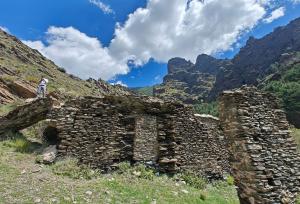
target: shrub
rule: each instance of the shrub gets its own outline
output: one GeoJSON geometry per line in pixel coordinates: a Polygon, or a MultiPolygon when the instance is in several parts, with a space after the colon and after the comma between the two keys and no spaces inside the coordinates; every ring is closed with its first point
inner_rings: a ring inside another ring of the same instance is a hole
{"type": "Polygon", "coordinates": [[[204,189],[206,187],[207,183],[207,181],[203,178],[194,174],[195,173],[189,172],[185,172],[180,175],[180,178],[184,181],[189,185],[195,188],[200,189],[204,189]]]}
{"type": "Polygon", "coordinates": [[[89,167],[90,166],[84,165],[78,165],[78,161],[76,159],[70,158],[68,158],[57,162],[51,166],[51,168],[54,174],[58,175],[65,176],[75,179],[90,179],[97,178],[100,176],[100,172],[98,170],[94,170],[89,167]]]}
{"type": "Polygon", "coordinates": [[[7,133],[6,137],[11,139],[5,142],[4,143],[5,146],[10,147],[15,149],[15,151],[23,153],[27,153],[32,151],[34,149],[31,142],[26,139],[22,134],[18,133],[8,132],[10,133],[7,133]]]}
{"type": "Polygon", "coordinates": [[[130,171],[131,167],[130,163],[126,162],[122,162],[118,164],[118,173],[124,174],[122,173],[128,173],[130,171]]]}
{"type": "Polygon", "coordinates": [[[300,196],[298,196],[296,200],[296,204],[300,204],[300,196]]]}
{"type": "Polygon", "coordinates": [[[300,153],[300,129],[293,128],[292,130],[291,128],[291,134],[295,140],[297,144],[297,149],[300,153]]]}
{"type": "Polygon", "coordinates": [[[205,192],[201,192],[200,195],[200,199],[204,201],[207,199],[207,193],[205,192]]]}
{"type": "Polygon", "coordinates": [[[132,168],[131,173],[139,177],[144,179],[153,180],[154,176],[155,175],[153,170],[149,168],[148,168],[144,165],[140,164],[132,168]]]}
{"type": "Polygon", "coordinates": [[[60,72],[65,73],[66,73],[66,70],[64,68],[60,67],[57,68],[60,72]]]}
{"type": "Polygon", "coordinates": [[[218,115],[219,115],[217,106],[218,106],[217,102],[213,102],[209,103],[199,103],[194,105],[194,109],[197,113],[204,114],[208,114],[213,116],[218,117],[218,115]]]}
{"type": "Polygon", "coordinates": [[[234,184],[234,178],[231,176],[227,176],[226,181],[228,185],[233,186],[234,184]]]}
{"type": "Polygon", "coordinates": [[[33,83],[38,84],[40,79],[40,78],[36,76],[29,75],[25,77],[25,80],[33,83]]]}

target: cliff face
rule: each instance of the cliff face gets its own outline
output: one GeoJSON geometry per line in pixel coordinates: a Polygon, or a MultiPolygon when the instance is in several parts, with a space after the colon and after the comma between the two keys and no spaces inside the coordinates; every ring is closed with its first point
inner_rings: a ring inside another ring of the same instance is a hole
{"type": "Polygon", "coordinates": [[[280,60],[281,56],[287,53],[295,52],[296,51],[300,51],[300,18],[299,18],[289,23],[287,26],[277,28],[271,33],[263,38],[259,39],[250,38],[247,42],[246,46],[242,48],[238,54],[231,60],[232,66],[226,66],[218,72],[216,77],[216,81],[212,90],[209,97],[211,99],[215,99],[220,92],[224,90],[239,87],[244,84],[257,85],[263,78],[272,73],[271,66],[274,63],[280,60]]]}
{"type": "Polygon", "coordinates": [[[5,32],[0,29],[0,104],[10,103],[21,99],[32,98],[36,96],[36,87],[41,77],[46,77],[49,81],[48,90],[53,97],[60,99],[71,96],[91,95],[98,96],[109,94],[123,95],[130,94],[129,91],[119,86],[112,86],[101,80],[91,80],[85,81],[66,73],[64,69],[57,66],[51,61],[46,58],[36,50],[30,48],[15,37],[5,32]]]}
{"type": "Polygon", "coordinates": [[[274,93],[280,98],[284,107],[289,113],[292,122],[299,125],[300,121],[292,118],[299,118],[300,106],[297,102],[300,96],[297,91],[298,86],[300,90],[300,76],[298,76],[300,61],[300,18],[291,21],[288,25],[277,28],[271,33],[260,39],[250,38],[246,44],[234,58],[230,60],[219,59],[203,54],[198,56],[195,64],[180,58],[174,58],[169,61],[168,66],[168,73],[164,78],[164,83],[154,89],[154,95],[160,97],[178,99],[188,103],[197,103],[200,101],[214,101],[222,91],[240,87],[245,84],[258,86],[261,88],[274,93]],[[284,76],[293,74],[293,78],[284,76]],[[276,80],[278,83],[271,82],[276,80]]]}
{"type": "Polygon", "coordinates": [[[211,56],[203,54],[198,56],[195,64],[182,58],[173,58],[168,63],[168,73],[164,78],[163,84],[154,90],[154,95],[161,97],[177,98],[186,102],[194,102],[200,99],[207,100],[215,100],[222,91],[239,87],[245,84],[252,85],[256,85],[267,76],[272,73],[271,65],[278,61],[282,55],[300,50],[300,18],[291,22],[286,26],[277,28],[271,33],[260,39],[256,39],[252,37],[248,40],[246,44],[232,60],[217,59],[211,56]]]}
{"type": "Polygon", "coordinates": [[[228,60],[224,60],[216,59],[210,56],[202,54],[203,55],[199,55],[195,64],[182,58],[174,58],[168,61],[168,74],[164,78],[164,83],[161,85],[154,88],[154,95],[161,97],[172,99],[176,98],[187,103],[193,103],[199,100],[207,98],[214,84],[216,79],[216,75],[221,67],[226,65],[228,62],[228,60]]]}

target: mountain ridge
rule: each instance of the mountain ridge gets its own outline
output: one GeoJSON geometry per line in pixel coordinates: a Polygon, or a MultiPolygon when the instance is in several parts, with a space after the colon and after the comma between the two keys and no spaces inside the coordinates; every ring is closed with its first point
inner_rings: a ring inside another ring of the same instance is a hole
{"type": "Polygon", "coordinates": [[[38,51],[29,47],[17,38],[0,29],[0,104],[4,104],[13,103],[24,99],[36,97],[36,88],[41,77],[45,77],[50,80],[48,86],[49,94],[58,99],[63,99],[67,97],[90,95],[99,96],[107,94],[127,95],[132,93],[124,87],[111,85],[101,79],[97,80],[93,79],[83,80],[75,76],[66,73],[65,69],[59,67],[53,62],[45,57],[38,51]]]}
{"type": "MultiPolygon", "coordinates": [[[[168,61],[168,74],[165,76],[162,84],[154,88],[154,95],[161,98],[168,98],[177,99],[187,103],[195,104],[196,103],[215,101],[222,91],[237,88],[246,85],[260,86],[260,84],[272,75],[274,80],[274,74],[279,71],[273,68],[279,64],[292,61],[296,64],[300,64],[297,60],[297,52],[300,52],[300,18],[296,18],[285,26],[277,27],[274,31],[259,39],[252,37],[249,38],[245,46],[241,48],[239,52],[231,59],[218,59],[208,55],[202,54],[198,56],[195,64],[182,58],[173,58],[168,61]]],[[[289,68],[298,69],[298,66],[289,68]]],[[[285,98],[280,99],[285,101],[285,98]]],[[[286,73],[280,73],[283,75],[286,73]]]]}

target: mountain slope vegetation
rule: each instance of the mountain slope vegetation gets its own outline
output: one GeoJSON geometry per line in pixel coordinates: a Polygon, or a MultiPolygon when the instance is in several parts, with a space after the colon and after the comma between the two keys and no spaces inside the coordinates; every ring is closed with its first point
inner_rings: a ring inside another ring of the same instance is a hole
{"type": "Polygon", "coordinates": [[[243,85],[250,85],[257,86],[264,90],[271,92],[278,96],[284,109],[287,111],[289,121],[297,127],[300,127],[300,119],[299,115],[300,109],[299,105],[300,97],[299,89],[300,83],[299,77],[300,47],[300,18],[292,21],[286,26],[276,28],[273,32],[260,39],[250,37],[246,44],[234,58],[230,60],[226,59],[219,59],[203,54],[198,56],[195,64],[182,58],[173,58],[168,63],[168,73],[164,78],[164,83],[154,89],[154,95],[161,98],[169,98],[181,100],[186,103],[195,104],[199,111],[208,106],[210,110],[204,110],[207,113],[212,111],[213,104],[209,106],[204,104],[216,101],[218,96],[222,91],[237,88],[243,85]]]}
{"type": "Polygon", "coordinates": [[[86,81],[72,75],[66,73],[65,69],[59,67],[45,57],[36,50],[30,48],[21,42],[20,40],[0,29],[0,104],[4,104],[18,101],[18,100],[35,97],[35,93],[36,87],[41,77],[46,77],[49,81],[48,90],[55,98],[64,98],[70,96],[76,96],[89,95],[100,96],[104,94],[129,94],[129,92],[120,86],[113,86],[108,84],[102,80],[95,80],[91,79],[86,81]]]}

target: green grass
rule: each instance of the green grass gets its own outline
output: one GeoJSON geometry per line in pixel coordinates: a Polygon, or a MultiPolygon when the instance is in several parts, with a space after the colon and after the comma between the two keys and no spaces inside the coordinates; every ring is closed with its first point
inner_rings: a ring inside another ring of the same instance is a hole
{"type": "Polygon", "coordinates": [[[300,153],[300,129],[293,128],[292,130],[291,128],[291,134],[295,140],[298,146],[298,150],[300,153]]]}
{"type": "Polygon", "coordinates": [[[90,179],[97,178],[100,176],[100,172],[98,170],[94,170],[85,165],[81,165],[81,166],[78,165],[78,161],[75,159],[69,158],[67,158],[63,160],[57,162],[51,166],[52,172],[57,175],[66,176],[73,179],[90,179]]]}
{"type": "Polygon", "coordinates": [[[3,137],[5,138],[9,138],[9,140],[4,141],[3,144],[5,146],[12,148],[17,152],[26,153],[31,153],[40,148],[41,146],[40,144],[33,142],[32,142],[25,137],[22,133],[15,133],[9,132],[3,137]]]}
{"type": "Polygon", "coordinates": [[[198,113],[203,114],[207,114],[217,117],[219,116],[218,109],[218,104],[215,100],[214,102],[208,103],[198,103],[194,105],[194,110],[198,113]]]}
{"type": "Polygon", "coordinates": [[[34,203],[35,200],[39,200],[43,203],[62,203],[64,204],[73,203],[142,203],[149,204],[155,201],[160,204],[169,203],[180,204],[184,203],[191,204],[197,203],[202,204],[235,204],[239,203],[235,188],[227,184],[227,182],[219,182],[212,184],[206,184],[204,188],[200,189],[186,182],[180,182],[177,177],[169,177],[165,175],[156,176],[154,172],[140,165],[131,168],[129,164],[123,163],[119,166],[119,170],[111,174],[102,174],[94,173],[90,177],[92,170],[86,166],[77,166],[76,160],[69,159],[63,160],[51,166],[40,165],[35,163],[36,153],[27,154],[15,151],[15,146],[5,145],[14,141],[6,141],[0,142],[0,203],[34,203]]]}
{"type": "Polygon", "coordinates": [[[22,104],[25,102],[20,101],[16,101],[16,102],[8,104],[0,104],[0,116],[4,116],[5,115],[16,108],[17,106],[22,104]]]}
{"type": "Polygon", "coordinates": [[[132,88],[133,91],[141,95],[152,96],[153,96],[153,90],[154,86],[148,86],[146,87],[142,87],[132,88]]]}

